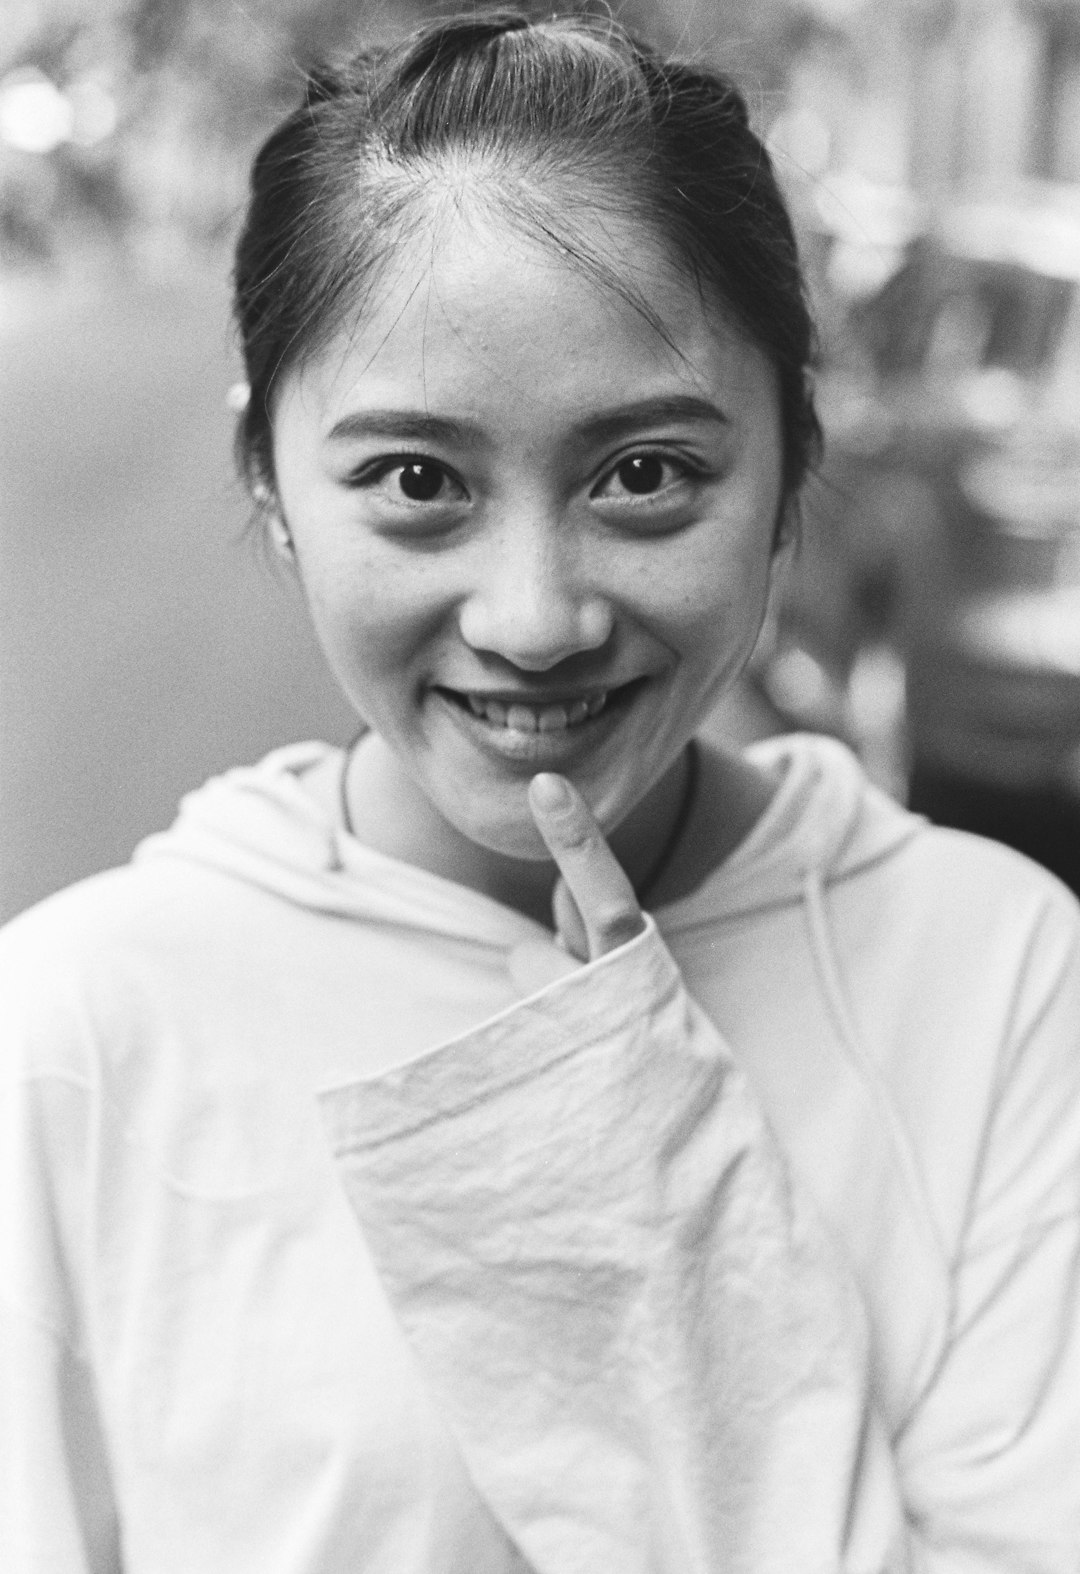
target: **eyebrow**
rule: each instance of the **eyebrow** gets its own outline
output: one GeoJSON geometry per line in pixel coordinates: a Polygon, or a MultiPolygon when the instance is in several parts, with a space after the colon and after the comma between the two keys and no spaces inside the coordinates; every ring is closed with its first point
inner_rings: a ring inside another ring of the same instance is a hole
{"type": "Polygon", "coordinates": [[[704,398],[691,395],[671,395],[629,403],[598,415],[582,423],[581,434],[595,441],[612,440],[645,426],[661,425],[671,421],[688,420],[729,426],[729,419],[719,407],[704,398]]]}
{"type": "MultiPolygon", "coordinates": [[[[327,442],[370,437],[379,437],[449,444],[460,444],[480,438],[483,434],[477,425],[411,410],[378,409],[347,414],[338,420],[327,435],[327,442]]],[[[670,395],[628,403],[586,419],[577,430],[587,440],[596,442],[611,441],[643,427],[685,420],[729,426],[729,418],[711,401],[692,395],[670,395]]]]}
{"type": "Polygon", "coordinates": [[[337,421],[326,436],[328,441],[366,437],[388,437],[433,442],[459,443],[478,435],[478,428],[472,425],[415,411],[385,409],[347,414],[337,421]]]}

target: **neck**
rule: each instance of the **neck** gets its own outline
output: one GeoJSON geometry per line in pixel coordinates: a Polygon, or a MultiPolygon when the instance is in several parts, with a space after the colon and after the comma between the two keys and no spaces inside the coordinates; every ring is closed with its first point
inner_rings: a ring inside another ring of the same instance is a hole
{"type": "MultiPolygon", "coordinates": [[[[378,736],[368,736],[352,758],[346,782],[346,804],[353,833],[366,845],[477,891],[547,926],[557,871],[551,861],[513,858],[472,841],[441,815],[378,736]]],[[[667,867],[685,835],[691,771],[690,755],[685,751],[609,836],[610,847],[643,899],[666,886],[667,867]]]]}
{"type": "MultiPolygon", "coordinates": [[[[682,754],[608,838],[614,854],[652,908],[687,897],[736,847],[767,807],[777,783],[736,753],[712,743],[699,745],[700,773],[689,815],[681,816],[686,796],[688,757],[682,754]],[[676,838],[671,834],[680,818],[685,818],[676,838]]],[[[358,751],[348,775],[348,817],[359,840],[378,851],[475,890],[549,928],[556,871],[552,862],[510,858],[473,842],[442,817],[378,736],[369,736],[358,751]]]]}

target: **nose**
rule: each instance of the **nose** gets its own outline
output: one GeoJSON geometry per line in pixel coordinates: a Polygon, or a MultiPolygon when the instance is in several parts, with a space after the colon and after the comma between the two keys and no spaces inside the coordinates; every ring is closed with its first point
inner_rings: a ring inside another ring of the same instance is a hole
{"type": "Polygon", "coordinates": [[[545,671],[572,656],[604,647],[611,635],[615,621],[611,604],[582,574],[579,554],[573,541],[560,541],[558,522],[513,520],[479,546],[477,575],[459,611],[459,628],[464,641],[475,650],[498,656],[524,670],[545,671]]]}

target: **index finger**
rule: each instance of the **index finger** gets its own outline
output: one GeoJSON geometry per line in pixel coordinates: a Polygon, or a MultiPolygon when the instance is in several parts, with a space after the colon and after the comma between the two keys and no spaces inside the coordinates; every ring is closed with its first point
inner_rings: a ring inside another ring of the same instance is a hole
{"type": "Polygon", "coordinates": [[[583,797],[565,777],[552,773],[540,773],[531,780],[528,800],[537,826],[578,909],[588,940],[590,960],[605,955],[641,933],[646,924],[630,881],[610,849],[601,830],[583,797]]]}

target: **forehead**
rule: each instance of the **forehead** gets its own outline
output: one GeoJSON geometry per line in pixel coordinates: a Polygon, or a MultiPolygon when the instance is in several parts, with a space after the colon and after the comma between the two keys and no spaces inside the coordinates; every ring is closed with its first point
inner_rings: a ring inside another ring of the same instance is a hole
{"type": "Polygon", "coordinates": [[[449,401],[550,407],[571,416],[579,408],[661,392],[694,392],[735,404],[756,398],[775,403],[774,374],[763,353],[732,322],[720,306],[705,300],[665,244],[642,223],[597,211],[574,212],[572,241],[530,235],[504,215],[461,201],[442,201],[395,245],[362,303],[354,307],[332,338],[304,360],[293,378],[318,405],[337,406],[357,399],[409,398],[425,407],[449,401]]]}

